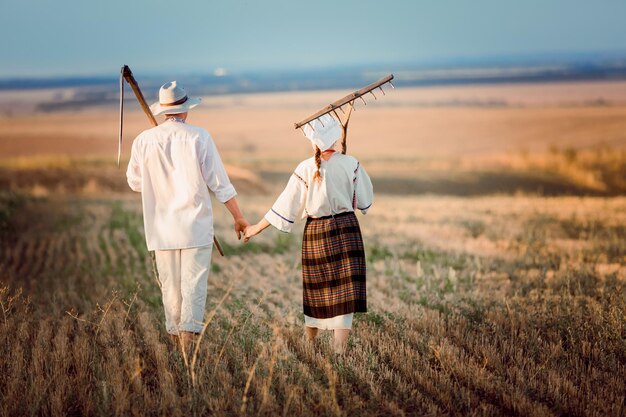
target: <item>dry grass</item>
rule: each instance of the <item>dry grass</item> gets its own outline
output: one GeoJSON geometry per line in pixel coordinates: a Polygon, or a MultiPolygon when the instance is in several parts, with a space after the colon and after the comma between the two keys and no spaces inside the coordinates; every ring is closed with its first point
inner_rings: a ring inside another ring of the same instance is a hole
{"type": "MultiPolygon", "coordinates": [[[[30,195],[43,197],[53,195],[74,195],[97,196],[108,194],[132,193],[126,182],[125,170],[128,162],[123,160],[119,168],[114,161],[98,157],[88,158],[80,158],[58,155],[47,155],[45,156],[25,156],[0,159],[0,190],[11,190],[30,195]]],[[[226,168],[232,181],[240,192],[265,192],[267,187],[263,184],[258,175],[247,169],[227,164],[226,168]]]]}
{"type": "MultiPolygon", "coordinates": [[[[210,281],[206,331],[192,365],[165,336],[159,291],[144,246],[139,201],[134,198],[88,199],[84,198],[36,199],[3,194],[1,218],[2,222],[0,343],[1,349],[0,415],[205,415],[210,413],[236,415],[522,415],[617,416],[625,414],[626,370],[626,199],[590,198],[489,197],[470,199],[446,197],[379,197],[373,211],[361,219],[368,255],[369,313],[358,316],[347,356],[334,356],[326,334],[315,347],[306,343],[302,331],[299,237],[270,232],[241,247],[231,235],[224,210],[218,210],[218,231],[229,256],[215,259],[210,281]]],[[[272,197],[255,196],[240,201],[250,217],[260,216],[272,197]]]]}
{"type": "MultiPolygon", "coordinates": [[[[626,194],[626,149],[599,145],[591,149],[560,148],[553,146],[545,153],[531,153],[524,151],[457,158],[404,161],[395,161],[383,158],[374,159],[362,158],[378,189],[393,194],[422,194],[426,193],[468,196],[523,193],[551,196],[566,195],[612,196],[626,194]]],[[[86,158],[47,155],[43,156],[25,156],[0,159],[0,189],[13,190],[32,195],[43,196],[66,194],[91,196],[107,194],[132,193],[126,183],[125,172],[126,160],[119,169],[113,161],[98,157],[86,158]]],[[[253,170],[229,164],[227,168],[230,178],[241,193],[266,193],[270,190],[277,191],[290,172],[280,170],[280,163],[256,174],[253,170]]]]}

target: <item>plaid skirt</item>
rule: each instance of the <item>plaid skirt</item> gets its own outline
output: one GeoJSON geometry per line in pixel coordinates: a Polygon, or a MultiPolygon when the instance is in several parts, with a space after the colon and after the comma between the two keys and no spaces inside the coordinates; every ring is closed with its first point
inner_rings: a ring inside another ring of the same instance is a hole
{"type": "Polygon", "coordinates": [[[364,249],[358,220],[353,212],[346,212],[338,215],[315,219],[309,217],[306,222],[303,239],[302,252],[303,298],[304,314],[311,317],[323,319],[356,312],[367,312],[366,289],[366,269],[364,249]]]}

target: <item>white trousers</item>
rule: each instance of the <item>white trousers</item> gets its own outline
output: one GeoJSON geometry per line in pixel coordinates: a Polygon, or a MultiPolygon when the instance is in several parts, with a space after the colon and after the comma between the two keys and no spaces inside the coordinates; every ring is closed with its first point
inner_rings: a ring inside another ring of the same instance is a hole
{"type": "Polygon", "coordinates": [[[161,286],[167,332],[171,334],[177,334],[181,331],[199,333],[202,329],[206,303],[208,278],[211,261],[212,246],[174,250],[156,250],[155,254],[157,269],[161,286]]]}

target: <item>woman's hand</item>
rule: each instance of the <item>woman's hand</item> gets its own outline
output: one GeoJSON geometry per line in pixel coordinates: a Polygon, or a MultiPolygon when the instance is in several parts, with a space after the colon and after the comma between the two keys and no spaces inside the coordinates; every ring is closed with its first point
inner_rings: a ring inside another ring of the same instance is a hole
{"type": "Polygon", "coordinates": [[[248,242],[252,237],[258,234],[260,230],[259,229],[256,224],[247,227],[244,232],[244,242],[248,242]]]}
{"type": "Polygon", "coordinates": [[[246,227],[244,233],[244,241],[247,242],[254,236],[258,234],[262,231],[269,226],[269,222],[265,219],[264,218],[256,224],[246,227]]]}

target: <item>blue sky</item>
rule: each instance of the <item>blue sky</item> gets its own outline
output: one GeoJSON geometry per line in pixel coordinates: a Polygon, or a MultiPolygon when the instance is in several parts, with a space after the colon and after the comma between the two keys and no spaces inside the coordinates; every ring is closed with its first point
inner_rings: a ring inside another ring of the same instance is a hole
{"type": "Polygon", "coordinates": [[[482,0],[413,0],[360,1],[346,0],[185,1],[81,0],[0,0],[0,76],[99,75],[117,72],[122,64],[129,64],[135,72],[150,73],[210,73],[218,66],[237,71],[318,68],[359,65],[396,66],[402,64],[423,64],[499,56],[524,56],[608,52],[626,53],[626,0],[581,1],[577,0],[510,1],[482,0]]]}

